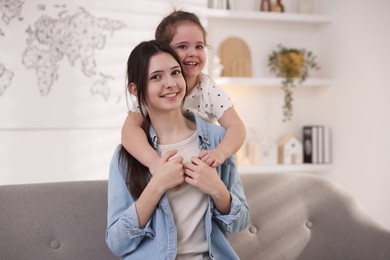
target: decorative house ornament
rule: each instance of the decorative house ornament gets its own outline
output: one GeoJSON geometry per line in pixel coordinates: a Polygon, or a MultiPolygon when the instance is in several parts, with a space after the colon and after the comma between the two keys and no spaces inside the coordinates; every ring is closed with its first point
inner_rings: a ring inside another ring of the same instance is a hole
{"type": "Polygon", "coordinates": [[[271,73],[276,74],[277,77],[283,77],[282,86],[282,90],[284,91],[283,122],[290,121],[293,115],[293,88],[295,88],[297,84],[297,79],[299,85],[305,81],[309,75],[309,70],[319,70],[320,67],[317,65],[316,56],[312,52],[305,49],[287,48],[280,44],[279,44],[276,49],[271,52],[268,57],[268,66],[271,73]]]}
{"type": "Polygon", "coordinates": [[[254,129],[250,127],[247,129],[247,133],[246,138],[241,148],[237,153],[237,157],[238,161],[239,164],[245,166],[254,165],[258,165],[259,163],[259,139],[255,129],[254,129]]]}
{"type": "Polygon", "coordinates": [[[259,163],[259,148],[258,141],[254,140],[246,140],[239,151],[237,153],[237,160],[239,165],[243,166],[258,165],[259,163]]]}
{"type": "Polygon", "coordinates": [[[219,55],[223,68],[221,76],[228,77],[252,77],[252,70],[251,53],[249,48],[245,41],[237,37],[229,37],[222,42],[219,49],[219,55]]]}
{"type": "Polygon", "coordinates": [[[278,141],[278,162],[281,164],[302,164],[303,162],[303,149],[302,144],[297,137],[289,133],[282,136],[278,141]]]}
{"type": "Polygon", "coordinates": [[[259,165],[276,165],[278,162],[278,146],[276,142],[272,141],[267,138],[260,140],[258,150],[259,148],[259,165]]]}

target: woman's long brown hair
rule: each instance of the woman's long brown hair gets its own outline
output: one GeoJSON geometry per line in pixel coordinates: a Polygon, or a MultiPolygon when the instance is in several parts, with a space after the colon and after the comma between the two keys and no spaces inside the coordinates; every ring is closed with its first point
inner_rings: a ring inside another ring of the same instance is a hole
{"type": "MultiPolygon", "coordinates": [[[[159,53],[168,53],[176,60],[182,70],[180,59],[174,50],[167,44],[160,41],[153,40],[151,41],[145,41],[136,46],[131,53],[127,62],[127,74],[128,82],[127,87],[131,83],[137,85],[137,96],[141,113],[143,120],[142,128],[146,134],[149,144],[153,147],[152,139],[150,139],[149,132],[151,124],[150,119],[145,110],[147,106],[147,96],[148,70],[150,58],[159,53]]],[[[148,168],[143,165],[125,149],[122,144],[122,146],[119,152],[118,163],[126,169],[126,183],[131,194],[136,199],[138,199],[142,193],[151,177],[151,175],[148,168]]]]}

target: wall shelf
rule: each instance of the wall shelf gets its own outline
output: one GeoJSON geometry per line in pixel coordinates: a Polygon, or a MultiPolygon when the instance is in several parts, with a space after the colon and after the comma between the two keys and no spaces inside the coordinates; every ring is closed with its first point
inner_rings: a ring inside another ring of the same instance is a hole
{"type": "Polygon", "coordinates": [[[318,173],[330,171],[332,166],[331,164],[301,164],[297,165],[281,165],[259,166],[239,166],[238,169],[238,173],[241,174],[253,174],[274,173],[298,173],[296,172],[305,173],[318,173]]]}
{"type": "MultiPolygon", "coordinates": [[[[264,87],[281,87],[282,78],[271,78],[249,77],[217,77],[219,78],[214,78],[215,82],[219,85],[233,85],[237,86],[238,85],[242,86],[246,85],[264,87]]],[[[301,86],[308,87],[328,87],[332,84],[331,80],[323,78],[310,78],[303,82],[301,86]]]]}
{"type": "Polygon", "coordinates": [[[326,24],[330,23],[332,20],[330,16],[319,14],[311,14],[289,13],[263,12],[236,10],[209,9],[207,9],[203,12],[208,18],[229,19],[239,19],[243,20],[260,21],[285,22],[287,22],[317,24],[317,25],[326,24]]]}
{"type": "MultiPolygon", "coordinates": [[[[327,53],[328,47],[322,36],[327,26],[333,22],[333,18],[329,15],[325,13],[314,13],[310,14],[292,13],[263,12],[255,10],[229,10],[204,8],[197,11],[203,18],[209,33],[210,39],[210,45],[216,48],[221,44],[222,40],[234,35],[246,41],[252,52],[253,70],[259,73],[252,77],[213,77],[216,83],[222,87],[238,87],[273,88],[280,88],[282,85],[283,78],[273,77],[269,73],[264,61],[269,54],[269,50],[279,43],[300,46],[312,50],[320,57],[322,56],[327,57],[327,53]]],[[[270,166],[250,166],[238,165],[238,172],[242,174],[287,173],[307,173],[318,174],[331,171],[332,164],[310,164],[288,165],[279,164],[270,166]]],[[[304,98],[309,99],[317,96],[322,88],[327,88],[333,85],[332,77],[328,77],[325,71],[325,74],[313,74],[315,75],[306,79],[301,85],[304,91],[316,90],[314,94],[304,98]]],[[[248,99],[248,103],[242,104],[242,109],[248,113],[256,109],[264,109],[265,106],[270,109],[276,106],[275,99],[270,99],[270,102],[258,104],[252,99],[248,99]]],[[[259,133],[264,134],[264,128],[259,127],[259,132],[254,122],[249,123],[259,133]]],[[[314,102],[308,100],[307,104],[318,105],[314,102]]],[[[244,93],[241,101],[246,102],[244,93]]],[[[330,67],[326,64],[321,64],[321,67],[330,67]]],[[[305,116],[313,116],[305,111],[305,116]]],[[[250,90],[245,92],[251,96],[250,90]]],[[[298,78],[295,82],[299,85],[298,78]]]]}

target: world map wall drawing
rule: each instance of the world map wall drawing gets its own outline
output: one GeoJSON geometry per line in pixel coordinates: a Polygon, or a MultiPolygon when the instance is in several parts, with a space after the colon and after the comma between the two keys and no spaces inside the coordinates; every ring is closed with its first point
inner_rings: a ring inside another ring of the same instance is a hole
{"type": "Polygon", "coordinates": [[[120,127],[127,115],[129,102],[126,91],[126,69],[127,59],[132,49],[142,40],[153,38],[155,26],[149,21],[152,17],[156,22],[160,19],[156,14],[170,10],[167,3],[165,10],[161,8],[153,9],[154,4],[143,1],[114,0],[110,1],[82,0],[0,0],[0,128],[5,129],[80,129],[120,127]]]}
{"type": "Polygon", "coordinates": [[[14,74],[12,71],[7,69],[4,65],[0,63],[0,96],[2,96],[2,95],[9,86],[11,85],[14,74]]]}
{"type": "MultiPolygon", "coordinates": [[[[17,18],[21,20],[22,19],[20,16],[22,8],[24,2],[17,0],[0,0],[0,11],[1,21],[7,26],[12,20],[17,18]]],[[[14,76],[14,72],[7,68],[2,64],[0,59],[0,98],[10,85],[11,85],[13,76],[14,76]]],[[[5,36],[5,33],[0,25],[0,39],[5,36]]]]}
{"type": "MultiPolygon", "coordinates": [[[[10,21],[16,18],[22,19],[20,16],[22,8],[24,2],[19,0],[0,0],[0,11],[1,19],[7,26],[10,22],[10,21]]],[[[4,34],[3,29],[2,31],[0,26],[0,36],[4,36],[4,34]]]]}
{"type": "MultiPolygon", "coordinates": [[[[66,57],[73,66],[77,60],[81,60],[81,70],[86,77],[91,77],[97,74],[97,65],[94,56],[96,51],[105,48],[106,37],[111,35],[116,31],[126,26],[124,23],[112,19],[95,17],[80,7],[80,11],[70,15],[68,11],[64,11],[55,18],[43,15],[31,26],[26,31],[28,35],[27,46],[23,54],[22,59],[23,64],[26,68],[35,70],[40,94],[44,96],[48,95],[54,83],[59,77],[58,70],[60,61],[66,57]]],[[[102,89],[103,93],[108,89],[102,89]]]]}

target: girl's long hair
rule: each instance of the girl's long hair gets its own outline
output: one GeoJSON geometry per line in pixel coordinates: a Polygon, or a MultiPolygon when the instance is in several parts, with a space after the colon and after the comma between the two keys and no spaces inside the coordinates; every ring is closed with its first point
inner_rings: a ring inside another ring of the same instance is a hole
{"type": "MultiPolygon", "coordinates": [[[[127,87],[131,83],[137,85],[137,96],[141,113],[143,119],[142,128],[146,134],[149,144],[153,147],[152,141],[149,135],[149,131],[151,124],[150,118],[145,110],[147,106],[147,95],[148,73],[150,58],[159,53],[168,53],[176,60],[180,67],[181,71],[183,71],[179,58],[175,51],[166,43],[159,41],[153,40],[151,41],[144,41],[137,45],[132,51],[127,62],[127,76],[128,82],[127,87]]],[[[127,173],[126,176],[126,183],[131,194],[135,199],[139,198],[146,186],[151,176],[149,169],[142,164],[125,149],[122,144],[119,154],[118,163],[123,166],[127,173]]]]}

